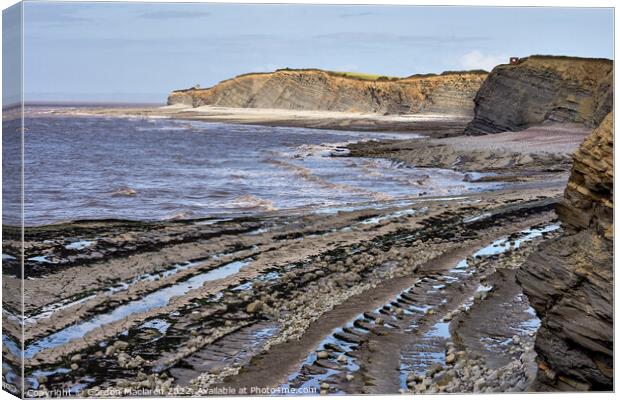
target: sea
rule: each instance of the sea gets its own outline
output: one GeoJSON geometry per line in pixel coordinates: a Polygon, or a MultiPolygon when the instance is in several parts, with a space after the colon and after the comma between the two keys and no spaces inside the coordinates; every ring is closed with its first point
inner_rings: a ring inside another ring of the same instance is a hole
{"type": "MultiPolygon", "coordinates": [[[[334,212],[338,210],[371,207],[381,204],[435,196],[459,195],[497,188],[497,183],[467,183],[464,174],[449,169],[421,168],[386,159],[350,157],[345,145],[353,142],[398,139],[428,140],[422,134],[348,131],[232,124],[148,117],[71,116],[54,114],[53,109],[39,108],[25,116],[23,149],[24,207],[24,225],[33,226],[80,220],[122,219],[143,221],[227,217],[294,212],[334,212]]],[[[5,224],[19,224],[15,214],[21,193],[18,177],[21,166],[21,142],[5,138],[3,142],[3,171],[5,178],[3,219],[5,224]]],[[[5,131],[11,132],[11,122],[5,122],[5,131]]]]}

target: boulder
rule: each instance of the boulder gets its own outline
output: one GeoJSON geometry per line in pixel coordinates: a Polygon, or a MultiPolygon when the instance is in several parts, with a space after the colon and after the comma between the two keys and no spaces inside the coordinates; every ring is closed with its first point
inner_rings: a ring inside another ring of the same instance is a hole
{"type": "Polygon", "coordinates": [[[263,301],[257,300],[256,300],[247,305],[247,306],[246,310],[248,314],[253,314],[257,313],[261,311],[264,305],[263,301]]]}

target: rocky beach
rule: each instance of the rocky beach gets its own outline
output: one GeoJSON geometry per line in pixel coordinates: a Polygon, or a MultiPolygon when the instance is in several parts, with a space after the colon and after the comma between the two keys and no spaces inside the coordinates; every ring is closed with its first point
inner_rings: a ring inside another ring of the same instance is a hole
{"type": "MultiPolygon", "coordinates": [[[[68,162],[91,178],[68,185],[61,174],[47,176],[49,189],[26,206],[22,270],[20,228],[5,221],[3,228],[3,379],[18,392],[22,366],[26,377],[23,387],[28,397],[60,396],[210,395],[461,393],[609,390],[613,389],[613,64],[610,60],[533,56],[490,71],[451,72],[392,79],[359,80],[319,70],[279,70],[273,73],[242,75],[206,89],[195,88],[173,91],[164,107],[44,106],[28,108],[29,134],[36,145],[38,127],[58,129],[43,148],[62,158],[79,152],[80,144],[67,145],[63,135],[79,135],[88,129],[94,156],[68,158],[68,162]],[[121,160],[135,157],[131,175],[121,160]],[[71,204],[60,212],[45,204],[71,204]]],[[[35,156],[25,173],[54,169],[35,156]]],[[[4,118],[7,133],[15,120],[4,118]]]]}

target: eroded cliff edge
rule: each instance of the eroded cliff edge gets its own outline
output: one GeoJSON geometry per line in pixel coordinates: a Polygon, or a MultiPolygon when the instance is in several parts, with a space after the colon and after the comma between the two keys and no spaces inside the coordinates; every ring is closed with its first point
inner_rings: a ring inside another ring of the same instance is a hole
{"type": "Polygon", "coordinates": [[[563,201],[557,211],[565,231],[564,236],[544,244],[520,269],[517,278],[529,300],[541,320],[541,326],[536,337],[536,349],[539,359],[538,390],[611,390],[613,386],[613,114],[609,113],[597,128],[584,141],[574,156],[574,163],[563,201]]]}
{"type": "Polygon", "coordinates": [[[488,76],[475,97],[475,115],[464,132],[473,135],[522,130],[534,125],[545,123],[575,123],[595,128],[608,113],[612,111],[613,91],[613,64],[611,60],[601,59],[549,56],[532,56],[521,60],[516,64],[505,64],[495,67],[488,76]]]}
{"type": "Polygon", "coordinates": [[[301,110],[316,110],[350,112],[363,112],[387,114],[430,113],[464,116],[473,116],[473,99],[488,74],[478,71],[445,73],[440,75],[422,75],[399,79],[380,78],[374,80],[358,79],[323,70],[292,70],[286,69],[270,73],[255,73],[243,75],[222,82],[211,88],[178,90],[171,93],[168,99],[168,104],[183,104],[195,107],[206,105],[240,108],[267,108],[301,110]]]}

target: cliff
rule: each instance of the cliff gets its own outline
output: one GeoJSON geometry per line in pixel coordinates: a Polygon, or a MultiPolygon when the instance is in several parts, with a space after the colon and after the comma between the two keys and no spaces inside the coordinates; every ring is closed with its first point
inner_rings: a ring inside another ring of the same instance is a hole
{"type": "Polygon", "coordinates": [[[574,156],[574,163],[563,201],[557,210],[564,229],[563,236],[544,244],[520,269],[517,278],[542,322],[536,338],[536,349],[539,359],[539,390],[549,389],[570,390],[613,390],[613,116],[611,112],[584,141],[574,156]]]}
{"type": "Polygon", "coordinates": [[[472,135],[522,130],[536,124],[554,122],[583,124],[588,127],[596,127],[607,114],[612,111],[613,91],[613,62],[606,59],[593,59],[569,57],[539,56],[532,56],[521,60],[516,64],[499,65],[493,69],[475,97],[475,117],[466,128],[465,133],[472,135]]]}
{"type": "Polygon", "coordinates": [[[486,76],[486,72],[478,71],[445,73],[441,75],[425,75],[399,79],[382,77],[378,79],[358,79],[338,73],[319,70],[290,70],[286,69],[270,73],[258,73],[242,75],[207,89],[192,89],[173,91],[168,98],[168,104],[186,104],[195,107],[206,105],[241,108],[268,108],[302,110],[317,110],[351,112],[363,112],[387,114],[414,113],[436,113],[469,116],[473,115],[473,99],[486,76]]]}

